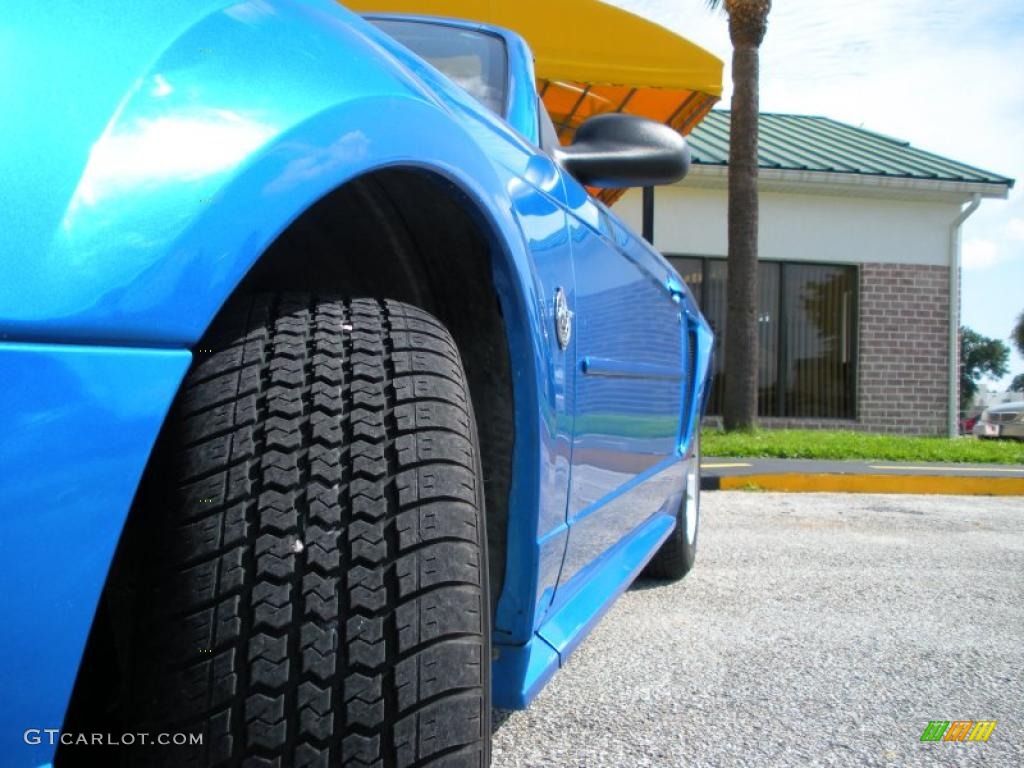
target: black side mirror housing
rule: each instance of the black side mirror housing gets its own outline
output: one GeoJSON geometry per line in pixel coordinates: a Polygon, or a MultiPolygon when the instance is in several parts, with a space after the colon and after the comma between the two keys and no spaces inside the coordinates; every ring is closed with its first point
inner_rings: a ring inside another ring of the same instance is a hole
{"type": "Polygon", "coordinates": [[[572,144],[555,150],[557,158],[564,168],[583,184],[603,188],[647,187],[673,183],[685,177],[690,165],[690,154],[685,139],[669,126],[641,117],[620,113],[606,113],[591,118],[578,127],[572,144]]]}

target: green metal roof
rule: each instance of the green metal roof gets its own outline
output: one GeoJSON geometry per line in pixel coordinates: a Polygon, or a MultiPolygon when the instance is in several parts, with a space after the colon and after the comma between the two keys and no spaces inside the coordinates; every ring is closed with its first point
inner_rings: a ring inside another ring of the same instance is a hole
{"type": "MultiPolygon", "coordinates": [[[[766,169],[820,172],[973,183],[1013,186],[1015,180],[914,148],[907,142],[820,116],[761,113],[759,125],[759,168],[766,169]]],[[[688,137],[694,164],[723,166],[728,164],[730,112],[713,109],[688,137]]]]}

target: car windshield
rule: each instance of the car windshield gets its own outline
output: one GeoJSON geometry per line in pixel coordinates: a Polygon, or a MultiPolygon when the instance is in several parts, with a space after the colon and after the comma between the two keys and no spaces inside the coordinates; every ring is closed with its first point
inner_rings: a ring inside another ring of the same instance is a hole
{"type": "Polygon", "coordinates": [[[504,118],[506,95],[507,71],[507,55],[503,39],[495,35],[445,24],[416,21],[371,18],[369,21],[439,70],[493,112],[504,118]]]}

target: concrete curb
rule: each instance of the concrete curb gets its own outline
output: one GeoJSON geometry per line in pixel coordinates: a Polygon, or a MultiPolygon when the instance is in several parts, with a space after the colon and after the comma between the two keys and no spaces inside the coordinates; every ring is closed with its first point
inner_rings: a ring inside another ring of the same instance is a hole
{"type": "Polygon", "coordinates": [[[701,479],[701,490],[761,490],[765,491],[903,494],[979,495],[992,496],[1024,496],[1024,478],[945,476],[932,475],[803,473],[788,472],[767,474],[703,475],[701,479]]]}

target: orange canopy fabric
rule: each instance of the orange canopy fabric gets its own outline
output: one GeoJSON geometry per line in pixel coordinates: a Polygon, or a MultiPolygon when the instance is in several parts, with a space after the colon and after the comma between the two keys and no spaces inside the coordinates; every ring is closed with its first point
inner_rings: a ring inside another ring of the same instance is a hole
{"type": "MultiPolygon", "coordinates": [[[[516,31],[526,39],[534,53],[538,89],[564,143],[570,142],[580,122],[596,114],[619,111],[646,117],[668,124],[685,136],[704,117],[721,95],[723,62],[695,44],[650,21],[597,0],[342,0],[343,4],[357,12],[404,13],[457,18],[492,24],[516,31]]],[[[608,189],[600,194],[609,203],[622,192],[608,189]]]]}

